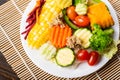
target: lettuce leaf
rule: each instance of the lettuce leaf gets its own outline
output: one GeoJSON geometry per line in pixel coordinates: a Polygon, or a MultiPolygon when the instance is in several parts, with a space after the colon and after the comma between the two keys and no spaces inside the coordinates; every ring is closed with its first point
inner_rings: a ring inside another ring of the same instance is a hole
{"type": "Polygon", "coordinates": [[[114,40],[113,42],[107,49],[100,53],[102,55],[109,59],[110,59],[114,56],[112,55],[115,55],[118,50],[118,47],[117,46],[120,42],[120,41],[116,41],[114,40]]]}
{"type": "Polygon", "coordinates": [[[101,2],[101,0],[88,0],[88,5],[91,5],[101,2]]]}

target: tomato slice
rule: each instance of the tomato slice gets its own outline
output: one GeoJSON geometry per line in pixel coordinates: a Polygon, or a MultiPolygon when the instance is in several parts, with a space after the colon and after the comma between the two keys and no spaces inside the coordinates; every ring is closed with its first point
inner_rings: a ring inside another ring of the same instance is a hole
{"type": "Polygon", "coordinates": [[[80,27],[88,27],[90,23],[90,21],[88,17],[83,15],[80,15],[75,18],[76,24],[80,27]]]}
{"type": "Polygon", "coordinates": [[[79,50],[77,54],[77,59],[80,61],[88,60],[89,59],[89,55],[87,50],[82,50],[84,49],[80,50],[79,50]]]}
{"type": "Polygon", "coordinates": [[[94,51],[91,51],[89,54],[88,64],[91,66],[95,65],[98,61],[99,56],[98,52],[94,51]]]}
{"type": "Polygon", "coordinates": [[[74,20],[76,18],[77,14],[75,11],[75,6],[71,6],[67,8],[67,16],[71,19],[69,20],[74,20]]]}

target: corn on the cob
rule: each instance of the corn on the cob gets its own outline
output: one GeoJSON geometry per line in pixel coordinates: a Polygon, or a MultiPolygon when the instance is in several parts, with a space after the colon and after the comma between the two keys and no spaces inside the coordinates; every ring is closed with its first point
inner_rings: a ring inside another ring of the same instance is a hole
{"type": "Polygon", "coordinates": [[[46,2],[43,6],[42,8],[41,15],[39,17],[38,22],[36,22],[36,23],[33,27],[29,34],[28,35],[27,39],[28,45],[29,46],[33,48],[38,48],[43,44],[50,38],[48,37],[50,32],[50,24],[52,23],[53,19],[57,17],[61,11],[61,9],[62,9],[71,5],[72,4],[72,0],[67,1],[69,0],[57,0],[59,1],[55,0],[46,0],[46,2]],[[61,2],[60,4],[56,4],[59,2],[61,2]]]}

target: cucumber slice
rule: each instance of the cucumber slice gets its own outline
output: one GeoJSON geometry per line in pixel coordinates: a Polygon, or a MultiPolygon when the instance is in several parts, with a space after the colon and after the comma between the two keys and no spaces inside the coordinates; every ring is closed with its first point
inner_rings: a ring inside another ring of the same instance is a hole
{"type": "Polygon", "coordinates": [[[61,66],[64,67],[66,67],[72,65],[75,60],[75,56],[73,51],[69,48],[63,48],[59,49],[56,55],[55,60],[56,58],[56,63],[61,66]]]}
{"type": "Polygon", "coordinates": [[[90,45],[89,39],[90,39],[92,35],[91,31],[86,28],[82,28],[78,29],[77,31],[75,31],[74,35],[79,38],[82,42],[82,44],[81,44],[84,48],[88,48],[90,45]]]}

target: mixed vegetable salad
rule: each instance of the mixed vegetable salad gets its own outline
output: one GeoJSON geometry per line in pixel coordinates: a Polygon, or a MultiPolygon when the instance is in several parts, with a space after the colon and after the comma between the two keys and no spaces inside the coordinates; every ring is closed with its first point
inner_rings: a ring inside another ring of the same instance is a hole
{"type": "Polygon", "coordinates": [[[48,60],[53,61],[60,66],[65,67],[70,66],[76,61],[82,62],[86,62],[91,66],[96,65],[101,56],[105,56],[110,59],[111,59],[114,54],[116,53],[117,49],[117,42],[113,39],[114,29],[113,31],[112,27],[114,24],[114,22],[109,10],[105,4],[105,3],[100,0],[45,0],[36,0],[36,4],[33,9],[28,15],[28,17],[26,21],[28,24],[25,29],[27,29],[21,34],[24,34],[29,47],[31,47],[39,50],[42,55],[48,60]]]}

